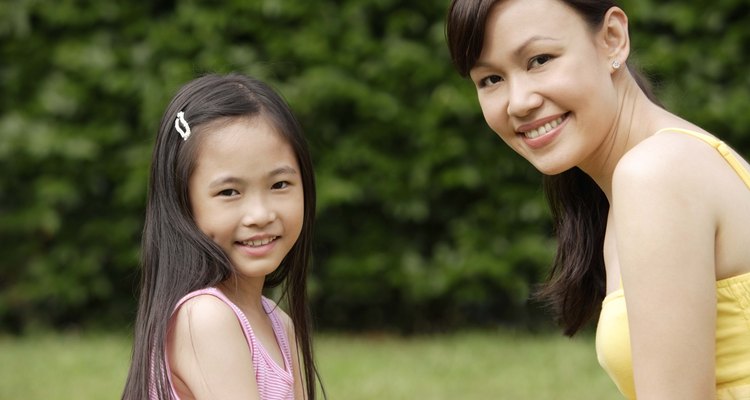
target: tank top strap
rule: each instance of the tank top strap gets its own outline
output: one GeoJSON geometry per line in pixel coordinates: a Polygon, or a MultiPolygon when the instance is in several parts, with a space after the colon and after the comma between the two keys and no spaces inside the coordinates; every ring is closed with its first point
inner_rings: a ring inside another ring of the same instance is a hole
{"type": "Polygon", "coordinates": [[[263,307],[271,320],[273,329],[279,346],[283,355],[287,369],[291,372],[292,360],[291,350],[287,332],[284,324],[279,317],[276,311],[277,305],[264,296],[262,298],[263,307]]]}
{"type": "Polygon", "coordinates": [[[700,132],[679,128],[664,128],[656,132],[656,134],[667,131],[683,133],[700,139],[707,143],[716,149],[738,175],[750,190],[750,173],[735,155],[731,148],[722,141],[710,135],[700,132]]]}

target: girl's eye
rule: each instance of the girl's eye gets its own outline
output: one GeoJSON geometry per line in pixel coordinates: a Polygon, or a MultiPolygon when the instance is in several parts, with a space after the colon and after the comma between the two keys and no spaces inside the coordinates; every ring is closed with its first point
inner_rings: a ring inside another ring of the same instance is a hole
{"type": "Polygon", "coordinates": [[[493,85],[502,81],[504,79],[498,75],[491,75],[481,79],[479,82],[479,88],[493,85]]]}
{"type": "Polygon", "coordinates": [[[289,182],[285,181],[279,181],[281,182],[276,182],[276,183],[272,185],[272,189],[277,189],[275,190],[287,188],[286,187],[289,185],[289,182]]]}
{"type": "Polygon", "coordinates": [[[546,55],[540,55],[532,58],[529,62],[529,68],[533,68],[541,66],[545,64],[552,59],[552,56],[548,55],[544,54],[546,55]]]}
{"type": "Polygon", "coordinates": [[[239,192],[237,190],[233,189],[224,189],[218,193],[219,196],[228,197],[234,196],[239,194],[239,192]]]}

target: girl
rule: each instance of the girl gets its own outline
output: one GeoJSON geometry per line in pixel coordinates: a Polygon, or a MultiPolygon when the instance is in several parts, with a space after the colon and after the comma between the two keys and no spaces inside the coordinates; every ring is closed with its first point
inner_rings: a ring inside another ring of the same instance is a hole
{"type": "Polygon", "coordinates": [[[268,86],[254,79],[235,74],[226,76],[207,75],[182,86],[169,105],[163,117],[154,148],[142,249],[142,279],[131,366],[124,391],[123,399],[315,399],[317,376],[313,358],[310,317],[306,297],[306,277],[311,249],[315,204],[315,188],[311,161],[301,128],[284,101],[268,86]],[[290,316],[262,295],[262,290],[282,285],[290,316]]]}
{"type": "Polygon", "coordinates": [[[447,35],[453,62],[462,76],[469,76],[476,86],[479,102],[488,125],[513,149],[546,175],[545,190],[551,206],[559,246],[551,277],[540,295],[552,303],[568,336],[573,334],[602,307],[597,332],[597,351],[600,362],[626,397],[643,399],[675,399],[750,398],[750,200],[750,165],[713,135],[665,110],[657,103],[637,73],[626,65],[630,47],[626,13],[610,0],[453,0],[447,21],[447,35]]]}

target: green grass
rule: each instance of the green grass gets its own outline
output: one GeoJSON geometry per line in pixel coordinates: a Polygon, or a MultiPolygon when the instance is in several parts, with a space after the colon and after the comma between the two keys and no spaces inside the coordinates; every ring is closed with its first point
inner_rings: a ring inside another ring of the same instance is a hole
{"type": "MultiPolygon", "coordinates": [[[[352,335],[322,334],[317,337],[317,359],[329,397],[333,400],[382,399],[607,399],[619,399],[616,389],[596,363],[592,338],[584,337],[571,340],[557,335],[535,335],[485,331],[409,338],[380,335],[356,336],[352,335]]],[[[127,370],[131,342],[126,335],[50,335],[15,338],[0,336],[0,399],[52,400],[59,399],[113,399],[119,397],[127,370]]]]}

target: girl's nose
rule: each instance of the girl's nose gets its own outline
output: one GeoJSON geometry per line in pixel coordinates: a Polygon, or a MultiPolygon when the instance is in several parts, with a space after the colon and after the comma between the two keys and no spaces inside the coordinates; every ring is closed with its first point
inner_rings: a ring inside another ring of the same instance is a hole
{"type": "Polygon", "coordinates": [[[252,199],[248,199],[242,220],[242,224],[246,226],[257,226],[262,227],[274,221],[277,217],[276,213],[270,205],[267,200],[259,196],[252,199]]]}

